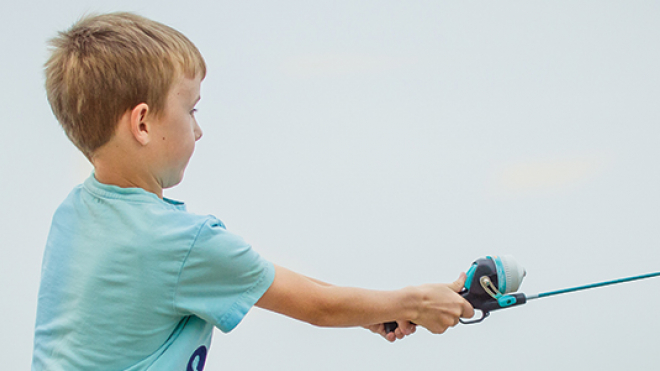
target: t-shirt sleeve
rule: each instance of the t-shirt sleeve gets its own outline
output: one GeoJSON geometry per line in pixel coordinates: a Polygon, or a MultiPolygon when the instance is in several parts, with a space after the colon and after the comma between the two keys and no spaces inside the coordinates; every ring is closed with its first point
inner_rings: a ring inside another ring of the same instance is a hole
{"type": "Polygon", "coordinates": [[[227,231],[219,220],[212,219],[203,225],[182,266],[177,285],[174,300],[175,309],[185,315],[193,314],[213,324],[224,332],[228,332],[237,326],[250,309],[269,288],[274,278],[274,266],[263,258],[240,237],[227,231]]]}

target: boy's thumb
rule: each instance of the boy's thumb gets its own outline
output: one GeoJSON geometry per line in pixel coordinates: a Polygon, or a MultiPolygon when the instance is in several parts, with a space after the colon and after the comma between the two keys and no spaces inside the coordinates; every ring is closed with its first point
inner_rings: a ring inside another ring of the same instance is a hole
{"type": "Polygon", "coordinates": [[[465,283],[466,279],[466,275],[463,271],[459,276],[459,278],[455,281],[449,285],[452,290],[456,292],[459,292],[463,290],[465,283]]]}

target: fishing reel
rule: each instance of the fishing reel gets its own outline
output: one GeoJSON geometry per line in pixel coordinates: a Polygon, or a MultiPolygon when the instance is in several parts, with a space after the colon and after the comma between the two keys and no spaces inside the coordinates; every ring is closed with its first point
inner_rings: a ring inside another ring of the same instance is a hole
{"type": "MultiPolygon", "coordinates": [[[[515,261],[513,257],[509,255],[488,257],[476,259],[467,272],[467,276],[464,288],[459,294],[467,300],[475,310],[481,311],[481,317],[467,320],[459,319],[462,324],[472,324],[481,322],[494,310],[512,307],[526,303],[527,299],[524,293],[515,293],[519,288],[526,274],[525,269],[515,261]]],[[[396,322],[385,323],[385,329],[388,333],[394,331],[398,326],[396,322]]]]}
{"type": "Polygon", "coordinates": [[[467,324],[479,323],[489,316],[490,312],[499,309],[520,305],[526,303],[526,296],[522,293],[515,293],[519,288],[526,274],[525,269],[515,261],[513,257],[509,255],[488,257],[477,259],[468,270],[464,289],[459,294],[465,298],[475,309],[481,312],[481,318],[466,320],[461,319],[460,323],[467,324]]]}

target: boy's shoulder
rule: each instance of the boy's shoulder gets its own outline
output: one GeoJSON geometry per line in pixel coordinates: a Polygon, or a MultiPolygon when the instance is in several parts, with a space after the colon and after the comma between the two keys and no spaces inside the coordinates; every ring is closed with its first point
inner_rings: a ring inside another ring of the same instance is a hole
{"type": "Polygon", "coordinates": [[[170,245],[189,246],[196,240],[202,229],[226,229],[224,223],[212,215],[200,215],[188,212],[185,203],[169,199],[161,199],[157,196],[140,188],[123,188],[98,182],[92,174],[85,182],[75,187],[57,209],[53,217],[52,232],[62,232],[65,238],[85,238],[89,240],[97,240],[99,244],[109,240],[123,242],[137,242],[142,241],[146,244],[160,246],[170,245]]]}

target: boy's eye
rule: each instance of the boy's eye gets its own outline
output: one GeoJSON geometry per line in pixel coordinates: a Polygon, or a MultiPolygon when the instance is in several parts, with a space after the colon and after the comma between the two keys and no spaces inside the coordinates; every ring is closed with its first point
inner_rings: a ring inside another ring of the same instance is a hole
{"type": "Polygon", "coordinates": [[[197,111],[198,113],[198,109],[194,108],[196,109],[191,110],[190,113],[192,115],[194,115],[197,111]]]}

